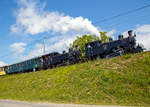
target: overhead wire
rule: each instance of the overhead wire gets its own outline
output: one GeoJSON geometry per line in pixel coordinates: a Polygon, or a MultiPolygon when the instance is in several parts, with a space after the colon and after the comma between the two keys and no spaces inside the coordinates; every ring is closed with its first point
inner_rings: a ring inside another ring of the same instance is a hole
{"type": "MultiPolygon", "coordinates": [[[[116,23],[106,25],[104,28],[107,27],[105,28],[110,29],[114,27],[115,25],[115,27],[118,26],[116,27],[120,26],[124,26],[128,24],[132,24],[130,23],[126,23],[122,24],[122,22],[128,22],[130,20],[127,18],[122,20],[116,22],[116,23]]],[[[150,18],[150,16],[144,15],[141,16],[139,17],[140,16],[136,16],[136,21],[139,21],[142,22],[140,21],[141,19],[142,16],[144,20],[141,21],[143,22],[148,21],[146,20],[150,18]]]]}
{"type": "Polygon", "coordinates": [[[101,22],[102,23],[107,21],[112,20],[116,18],[130,14],[144,9],[150,7],[150,4],[143,6],[135,9],[124,12],[110,17],[102,19],[103,20],[99,20],[93,23],[93,24],[97,24],[101,22]]]}

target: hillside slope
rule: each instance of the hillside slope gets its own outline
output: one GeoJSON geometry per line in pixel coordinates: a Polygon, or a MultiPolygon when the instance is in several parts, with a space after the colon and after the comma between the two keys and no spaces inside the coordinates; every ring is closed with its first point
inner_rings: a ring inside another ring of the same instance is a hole
{"type": "Polygon", "coordinates": [[[49,102],[66,103],[90,104],[121,105],[150,105],[150,52],[139,53],[141,54],[131,55],[127,55],[110,59],[91,61],[85,63],[77,64],[69,66],[57,68],[39,72],[35,72],[23,74],[12,75],[4,76],[0,77],[0,99],[9,99],[27,101],[49,102]]]}

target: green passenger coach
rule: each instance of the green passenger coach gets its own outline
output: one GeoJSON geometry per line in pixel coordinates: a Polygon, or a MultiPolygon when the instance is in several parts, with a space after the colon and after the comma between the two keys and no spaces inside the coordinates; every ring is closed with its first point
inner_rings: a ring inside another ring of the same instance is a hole
{"type": "Polygon", "coordinates": [[[37,70],[41,68],[41,64],[40,57],[39,57],[37,58],[36,58],[25,61],[11,65],[10,65],[6,71],[7,74],[15,73],[26,72],[37,70]]]}

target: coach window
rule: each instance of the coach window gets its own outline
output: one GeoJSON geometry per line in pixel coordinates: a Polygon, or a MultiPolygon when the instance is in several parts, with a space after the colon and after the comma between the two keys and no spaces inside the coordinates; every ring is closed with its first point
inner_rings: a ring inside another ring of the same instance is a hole
{"type": "Polygon", "coordinates": [[[23,64],[23,68],[25,64],[25,63],[24,61],[23,64]]]}
{"type": "Polygon", "coordinates": [[[31,64],[31,60],[29,60],[29,66],[31,64]]]}
{"type": "Polygon", "coordinates": [[[17,64],[19,65],[20,68],[21,66],[21,64],[17,64]]]}
{"type": "Polygon", "coordinates": [[[27,61],[26,63],[28,66],[29,62],[29,61],[27,61]]]}
{"type": "Polygon", "coordinates": [[[31,60],[29,60],[29,66],[31,64],[31,60]]]}

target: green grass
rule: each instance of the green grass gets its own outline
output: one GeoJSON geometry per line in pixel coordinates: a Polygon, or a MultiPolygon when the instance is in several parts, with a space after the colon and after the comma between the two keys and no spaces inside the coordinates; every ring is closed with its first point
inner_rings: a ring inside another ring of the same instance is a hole
{"type": "Polygon", "coordinates": [[[110,59],[91,61],[84,63],[77,64],[69,66],[57,68],[39,72],[35,72],[23,74],[10,75],[6,76],[0,76],[0,99],[9,99],[25,101],[47,102],[66,103],[86,104],[115,105],[134,105],[143,106],[150,105],[150,52],[145,52],[140,54],[132,55],[127,55],[110,59]]]}

